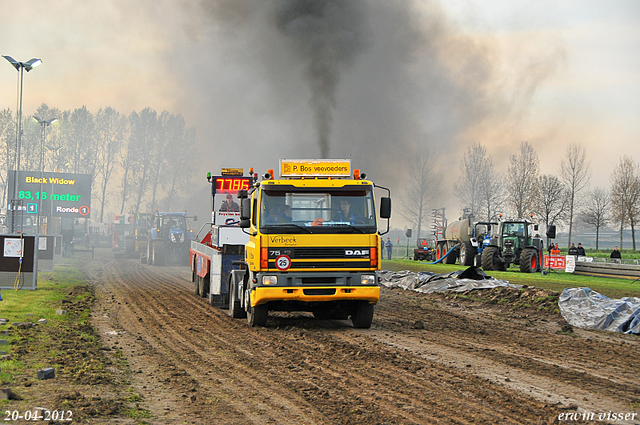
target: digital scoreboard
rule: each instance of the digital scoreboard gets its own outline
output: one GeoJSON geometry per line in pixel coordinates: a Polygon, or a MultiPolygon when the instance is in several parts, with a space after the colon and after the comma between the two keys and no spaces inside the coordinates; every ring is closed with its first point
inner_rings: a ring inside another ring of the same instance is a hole
{"type": "MultiPolygon", "coordinates": [[[[17,185],[17,199],[22,205],[18,207],[28,214],[37,214],[56,217],[89,217],[91,210],[91,194],[92,176],[88,174],[58,173],[34,171],[19,171],[17,185]]],[[[8,173],[8,201],[15,197],[12,191],[15,171],[11,170],[8,173]]]]}
{"type": "Polygon", "coordinates": [[[213,176],[214,184],[212,184],[212,188],[213,194],[230,193],[234,195],[240,190],[249,190],[251,184],[252,178],[249,176],[244,177],[236,176],[213,176]]]}

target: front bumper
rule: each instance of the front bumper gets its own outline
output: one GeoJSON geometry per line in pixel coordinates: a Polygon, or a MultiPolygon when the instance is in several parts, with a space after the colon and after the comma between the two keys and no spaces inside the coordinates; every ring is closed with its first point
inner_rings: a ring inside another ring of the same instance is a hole
{"type": "Polygon", "coordinates": [[[373,304],[378,303],[380,296],[380,287],[376,286],[314,286],[296,287],[275,286],[273,287],[257,287],[252,290],[251,299],[251,307],[273,301],[325,302],[340,301],[367,301],[373,304]]]}

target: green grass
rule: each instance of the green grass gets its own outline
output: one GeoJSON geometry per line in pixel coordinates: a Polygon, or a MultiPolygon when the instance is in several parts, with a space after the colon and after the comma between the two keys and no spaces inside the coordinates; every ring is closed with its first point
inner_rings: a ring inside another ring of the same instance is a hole
{"type": "MultiPolygon", "coordinates": [[[[640,281],[585,276],[576,275],[562,271],[554,271],[543,277],[541,273],[520,273],[518,267],[513,266],[506,272],[491,271],[486,274],[501,280],[506,280],[513,284],[525,285],[562,292],[563,288],[574,287],[587,287],[610,298],[635,297],[640,297],[640,281]]],[[[410,260],[396,259],[398,260],[383,260],[382,269],[395,271],[408,270],[415,272],[426,271],[438,274],[447,273],[466,268],[460,265],[428,264],[410,260]]]]}
{"type": "MultiPolygon", "coordinates": [[[[1,291],[2,301],[0,301],[0,317],[9,321],[7,325],[0,326],[0,330],[8,329],[11,324],[17,322],[36,322],[40,319],[46,319],[50,325],[68,322],[70,317],[55,314],[57,309],[63,309],[61,302],[73,287],[84,283],[80,274],[76,269],[57,265],[58,272],[40,272],[38,278],[38,286],[36,290],[9,290],[5,289],[1,291]]],[[[25,372],[24,364],[11,360],[0,361],[0,383],[12,383],[16,376],[25,372]]],[[[0,339],[6,339],[9,344],[0,347],[0,351],[6,351],[11,355],[11,344],[16,339],[15,332],[5,336],[0,336],[0,339]]]]}

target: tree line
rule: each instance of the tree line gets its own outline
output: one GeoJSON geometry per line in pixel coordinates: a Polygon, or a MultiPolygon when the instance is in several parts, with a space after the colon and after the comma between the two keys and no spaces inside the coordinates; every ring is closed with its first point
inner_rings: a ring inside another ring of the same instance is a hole
{"type": "MultiPolygon", "coordinates": [[[[579,225],[595,229],[597,250],[601,228],[611,225],[619,230],[621,248],[624,229],[631,228],[633,250],[636,251],[635,228],[640,217],[640,166],[628,155],[622,156],[610,176],[610,186],[590,188],[591,168],[586,158],[586,148],[576,144],[569,145],[561,161],[560,175],[540,174],[540,162],[536,151],[529,142],[521,142],[518,152],[510,156],[506,173],[500,173],[495,167],[486,147],[480,143],[474,143],[467,148],[459,164],[460,175],[453,188],[463,210],[473,214],[477,221],[497,221],[500,214],[520,218],[529,218],[533,213],[545,230],[552,225],[563,226],[568,229],[568,242],[570,246],[575,225],[579,225]]],[[[442,178],[430,154],[425,151],[410,160],[409,188],[401,198],[401,213],[417,230],[418,238],[425,223],[430,221],[430,208],[437,206],[442,195],[441,186],[442,178]]]]}
{"type": "MultiPolygon", "coordinates": [[[[20,170],[89,174],[93,176],[92,193],[92,209],[100,213],[91,215],[94,220],[103,222],[106,209],[122,214],[145,210],[182,208],[185,200],[180,194],[190,183],[194,147],[196,143],[195,129],[187,126],[182,116],[163,111],[159,113],[149,107],[126,116],[110,107],[102,108],[94,115],[84,106],[78,109],[62,111],[42,104],[32,116],[24,116],[20,150],[20,170]],[[47,124],[55,118],[54,124],[47,124]],[[39,117],[40,122],[32,117],[39,117]]],[[[3,208],[10,196],[7,179],[8,171],[17,169],[17,116],[10,109],[0,110],[0,139],[5,144],[0,153],[0,186],[3,208]]]]}

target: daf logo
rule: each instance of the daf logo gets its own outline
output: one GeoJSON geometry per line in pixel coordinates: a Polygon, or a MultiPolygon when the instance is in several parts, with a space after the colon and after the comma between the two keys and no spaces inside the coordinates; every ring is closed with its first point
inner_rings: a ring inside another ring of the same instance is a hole
{"type": "Polygon", "coordinates": [[[369,250],[367,249],[363,250],[351,249],[347,249],[349,250],[345,250],[345,256],[368,256],[369,254],[369,250]]]}

